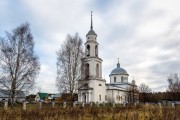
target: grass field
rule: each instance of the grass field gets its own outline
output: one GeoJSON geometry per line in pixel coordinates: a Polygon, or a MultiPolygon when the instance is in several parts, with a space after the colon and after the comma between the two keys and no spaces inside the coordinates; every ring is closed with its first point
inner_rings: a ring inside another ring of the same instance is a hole
{"type": "Polygon", "coordinates": [[[4,110],[2,105],[0,108],[0,120],[180,120],[180,106],[175,106],[177,107],[173,108],[170,106],[161,106],[161,107],[157,105],[136,105],[138,106],[130,105],[123,107],[122,105],[118,105],[114,107],[113,108],[110,104],[103,107],[101,104],[99,107],[94,106],[90,107],[88,106],[82,107],[79,105],[74,108],[69,105],[65,108],[60,104],[55,104],[55,105],[54,109],[51,104],[42,104],[41,110],[38,104],[27,104],[27,109],[25,110],[22,109],[22,105],[17,105],[13,108],[8,107],[8,110],[4,110]]]}

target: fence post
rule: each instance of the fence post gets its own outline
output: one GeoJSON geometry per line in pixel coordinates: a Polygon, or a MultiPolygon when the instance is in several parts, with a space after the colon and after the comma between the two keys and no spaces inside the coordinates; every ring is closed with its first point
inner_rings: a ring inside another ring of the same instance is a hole
{"type": "Polygon", "coordinates": [[[136,108],[137,104],[137,103],[135,102],[134,104],[136,108]]]}
{"type": "Polygon", "coordinates": [[[84,107],[84,102],[82,102],[82,107],[84,107]]]}
{"type": "Polygon", "coordinates": [[[172,107],[175,108],[174,102],[173,104],[172,102],[172,107]]]}
{"type": "Polygon", "coordinates": [[[123,103],[123,106],[126,107],[126,103],[123,103]]]}
{"type": "Polygon", "coordinates": [[[43,108],[42,107],[42,102],[40,100],[39,105],[39,109],[43,108]]]}
{"type": "Polygon", "coordinates": [[[53,100],[52,105],[53,109],[55,106],[55,102],[53,100]]]}
{"type": "Polygon", "coordinates": [[[115,103],[113,101],[113,107],[115,107],[115,103]]]}
{"type": "Polygon", "coordinates": [[[92,107],[92,102],[90,102],[90,107],[92,107]]]}
{"type": "Polygon", "coordinates": [[[26,110],[26,101],[24,101],[23,104],[23,110],[26,110]]]}
{"type": "Polygon", "coordinates": [[[76,102],[73,102],[73,106],[75,109],[76,106],[76,102]]]}
{"type": "Polygon", "coordinates": [[[4,103],[4,110],[7,110],[8,108],[8,102],[6,100],[4,103]]]}
{"type": "Polygon", "coordinates": [[[99,106],[99,104],[97,100],[96,104],[98,108],[99,106]]]}
{"type": "Polygon", "coordinates": [[[105,107],[105,102],[103,100],[103,107],[105,107]]]}
{"type": "Polygon", "coordinates": [[[159,103],[159,106],[161,110],[161,103],[159,103]]]}
{"type": "Polygon", "coordinates": [[[63,102],[63,108],[66,108],[66,102],[63,102]]]}

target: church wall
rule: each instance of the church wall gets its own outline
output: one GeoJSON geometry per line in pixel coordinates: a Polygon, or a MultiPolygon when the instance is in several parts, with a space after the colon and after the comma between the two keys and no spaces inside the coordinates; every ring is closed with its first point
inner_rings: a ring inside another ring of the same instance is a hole
{"type": "Polygon", "coordinates": [[[96,41],[96,36],[92,35],[88,35],[87,40],[88,41],[96,41]]]}
{"type": "Polygon", "coordinates": [[[92,96],[92,100],[93,102],[97,102],[97,101],[101,103],[101,102],[105,101],[106,90],[105,81],[95,80],[90,80],[89,85],[89,86],[93,88],[92,96]],[[101,100],[99,99],[100,97],[101,94],[101,100]]]}
{"type": "Polygon", "coordinates": [[[126,101],[127,101],[127,96],[126,92],[118,90],[114,90],[116,89],[112,90],[106,90],[107,96],[107,102],[113,102],[122,104],[123,103],[126,101]]]}
{"type": "Polygon", "coordinates": [[[96,59],[91,59],[90,63],[89,61],[89,65],[90,71],[89,69],[90,73],[91,78],[92,77],[96,77],[96,65],[99,64],[99,78],[102,78],[102,72],[101,63],[100,62],[95,60],[96,59]]]}

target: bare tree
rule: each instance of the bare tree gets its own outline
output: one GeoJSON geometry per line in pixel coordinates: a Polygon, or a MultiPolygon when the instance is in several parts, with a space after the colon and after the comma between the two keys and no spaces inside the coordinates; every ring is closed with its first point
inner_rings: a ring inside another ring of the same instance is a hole
{"type": "Polygon", "coordinates": [[[139,95],[138,91],[137,86],[136,84],[132,84],[132,85],[127,87],[126,89],[127,91],[128,101],[131,102],[137,102],[138,100],[139,95]]]}
{"type": "Polygon", "coordinates": [[[81,60],[83,57],[83,53],[82,40],[77,33],[73,36],[69,35],[68,34],[64,43],[61,47],[59,51],[57,53],[57,80],[56,78],[58,89],[62,92],[70,93],[70,96],[72,100],[73,98],[73,94],[77,92],[78,86],[77,82],[81,79],[81,74],[82,74],[81,70],[82,66],[81,60]]]}
{"type": "Polygon", "coordinates": [[[146,101],[146,97],[147,93],[148,93],[152,92],[151,88],[147,85],[146,86],[143,82],[139,87],[140,98],[141,97],[142,97],[144,104],[146,101]]]}
{"type": "Polygon", "coordinates": [[[171,94],[170,97],[172,100],[180,99],[180,79],[177,74],[171,74],[169,75],[167,80],[169,84],[168,87],[167,92],[169,92],[171,94]]]}
{"type": "Polygon", "coordinates": [[[34,83],[34,81],[39,73],[40,68],[40,64],[37,57],[34,52],[34,46],[33,37],[30,31],[29,25],[30,24],[26,23],[21,25],[15,29],[11,32],[6,32],[6,38],[0,38],[0,75],[1,73],[0,80],[0,84],[1,88],[4,88],[10,91],[10,95],[12,106],[14,106],[15,97],[18,93],[18,91],[27,90],[28,90],[33,87],[34,83]]]}

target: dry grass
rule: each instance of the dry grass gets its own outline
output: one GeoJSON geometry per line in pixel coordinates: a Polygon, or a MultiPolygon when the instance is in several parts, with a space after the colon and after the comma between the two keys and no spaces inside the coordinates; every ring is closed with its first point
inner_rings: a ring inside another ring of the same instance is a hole
{"type": "Polygon", "coordinates": [[[54,109],[51,104],[43,104],[41,109],[39,109],[38,105],[34,104],[27,104],[27,110],[22,110],[22,106],[20,105],[13,108],[13,109],[9,108],[5,111],[1,105],[0,110],[0,120],[180,120],[180,106],[176,106],[176,108],[172,108],[171,106],[162,106],[161,108],[157,105],[153,105],[145,106],[147,105],[129,106],[125,107],[119,106],[113,108],[109,106],[103,107],[102,106],[98,107],[87,107],[87,106],[83,108],[78,106],[75,108],[68,106],[67,108],[63,108],[62,105],[60,105],[56,104],[54,109]]]}

